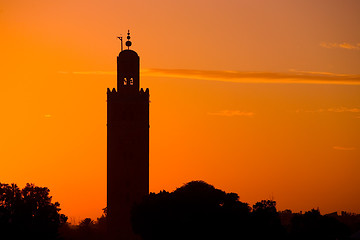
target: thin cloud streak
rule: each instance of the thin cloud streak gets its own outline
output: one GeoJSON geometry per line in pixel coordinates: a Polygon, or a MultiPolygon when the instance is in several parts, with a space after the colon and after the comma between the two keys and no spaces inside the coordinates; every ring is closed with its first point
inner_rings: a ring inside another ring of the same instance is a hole
{"type": "Polygon", "coordinates": [[[200,70],[178,69],[143,69],[141,72],[143,76],[160,77],[185,78],[227,82],[246,83],[265,83],[304,84],[326,84],[349,85],[360,85],[360,74],[338,74],[326,72],[311,72],[291,70],[287,73],[265,72],[252,72],[230,71],[218,71],[200,70]]]}
{"type": "MultiPolygon", "coordinates": [[[[205,80],[225,82],[244,83],[266,83],[289,84],[324,84],[347,85],[360,85],[360,74],[339,74],[327,72],[322,72],[300,71],[290,69],[289,72],[284,73],[278,72],[255,72],[233,71],[222,71],[202,70],[180,69],[141,69],[142,76],[155,77],[180,78],[205,80]]],[[[95,75],[116,75],[116,71],[81,71],[71,72],[59,71],[59,74],[95,75]]]]}
{"type": "Polygon", "coordinates": [[[244,112],[236,110],[221,110],[223,111],[215,112],[209,112],[206,114],[210,115],[223,116],[228,117],[239,116],[252,117],[256,114],[253,112],[244,112]]]}
{"type": "Polygon", "coordinates": [[[327,48],[341,48],[349,50],[360,50],[360,43],[355,44],[345,43],[347,42],[341,43],[329,43],[323,42],[319,45],[322,47],[327,48]]]}
{"type": "Polygon", "coordinates": [[[342,107],[339,107],[335,108],[320,109],[314,110],[303,110],[299,109],[295,112],[299,113],[301,112],[312,113],[320,113],[327,112],[342,113],[346,112],[355,113],[360,113],[360,108],[354,108],[342,107]]]}
{"type": "Polygon", "coordinates": [[[352,151],[356,149],[357,148],[351,147],[347,147],[337,146],[333,146],[334,151],[335,150],[346,151],[352,151]]]}
{"type": "Polygon", "coordinates": [[[330,108],[326,110],[329,112],[339,112],[337,113],[345,112],[358,113],[360,112],[360,108],[351,108],[341,107],[339,108],[330,108]]]}

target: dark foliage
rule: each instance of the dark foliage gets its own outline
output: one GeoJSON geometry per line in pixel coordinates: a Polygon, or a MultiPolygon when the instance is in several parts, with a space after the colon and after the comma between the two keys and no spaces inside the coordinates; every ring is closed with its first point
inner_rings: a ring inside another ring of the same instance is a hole
{"type": "Polygon", "coordinates": [[[106,208],[102,210],[104,211],[104,212],[102,216],[95,221],[90,218],[86,218],[84,219],[77,225],[64,224],[59,230],[60,234],[62,240],[102,240],[107,239],[106,232],[106,208]]]}
{"type": "MultiPolygon", "coordinates": [[[[350,239],[350,236],[360,230],[360,215],[342,212],[340,216],[336,213],[321,215],[319,211],[314,209],[304,213],[294,213],[290,210],[278,212],[276,208],[276,202],[271,200],[263,200],[254,204],[251,210],[248,204],[240,201],[237,193],[227,193],[212,186],[202,181],[192,181],[170,193],[165,191],[150,194],[144,198],[142,202],[134,206],[131,219],[134,231],[141,236],[143,240],[164,239],[204,239],[208,240],[215,239],[286,239],[295,240],[316,239],[333,240],[350,239]]],[[[19,189],[15,184],[0,184],[0,239],[30,239],[93,240],[106,239],[106,207],[102,216],[95,221],[89,218],[83,219],[78,225],[74,226],[66,223],[68,217],[59,213],[61,205],[57,202],[52,203],[48,188],[27,184],[23,189],[19,189]]]]}
{"type": "Polygon", "coordinates": [[[287,239],[295,240],[316,239],[332,240],[339,239],[348,239],[351,234],[358,230],[357,225],[354,221],[355,215],[344,215],[343,222],[347,221],[352,223],[352,231],[343,223],[333,216],[322,216],[318,210],[314,210],[301,214],[293,214],[290,209],[279,213],[276,208],[276,202],[271,200],[263,200],[254,204],[252,210],[247,203],[240,202],[237,193],[226,193],[202,181],[194,181],[188,183],[172,192],[161,191],[157,194],[151,193],[144,198],[142,202],[134,206],[132,213],[132,224],[134,232],[140,235],[143,240],[184,239],[287,239]]]}
{"type": "Polygon", "coordinates": [[[346,225],[337,220],[336,218],[328,216],[324,216],[320,214],[319,210],[312,209],[304,214],[295,214],[291,220],[290,233],[293,239],[329,239],[345,239],[349,236],[350,232],[346,225]]]}
{"type": "Polygon", "coordinates": [[[271,200],[263,200],[253,205],[252,216],[253,237],[256,239],[286,239],[286,233],[285,228],[281,225],[280,217],[276,209],[276,202],[271,200]]]}
{"type": "Polygon", "coordinates": [[[192,181],[170,193],[163,191],[157,194],[152,193],[143,200],[144,201],[133,208],[132,219],[133,230],[145,240],[160,239],[226,239],[247,237],[249,234],[250,207],[245,203],[240,202],[237,194],[233,193],[226,193],[202,181],[192,181]]]}
{"type": "Polygon", "coordinates": [[[49,194],[49,189],[45,187],[38,187],[32,184],[27,184],[21,191],[16,184],[4,184],[0,183],[0,225],[1,239],[57,239],[59,226],[67,221],[67,217],[63,214],[59,214],[60,208],[59,202],[51,203],[52,198],[49,194]]]}
{"type": "Polygon", "coordinates": [[[342,223],[346,225],[352,234],[360,232],[360,214],[350,213],[342,210],[341,215],[334,214],[336,215],[334,217],[342,223]]]}

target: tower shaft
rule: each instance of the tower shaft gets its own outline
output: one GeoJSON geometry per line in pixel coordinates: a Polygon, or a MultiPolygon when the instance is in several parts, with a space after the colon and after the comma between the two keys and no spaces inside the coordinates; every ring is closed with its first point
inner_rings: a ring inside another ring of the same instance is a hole
{"type": "Polygon", "coordinates": [[[118,75],[117,80],[118,85],[117,89],[107,90],[107,210],[108,232],[111,239],[123,239],[130,240],[139,238],[132,232],[131,221],[131,210],[134,204],[140,201],[143,197],[149,193],[149,90],[139,89],[139,57],[133,50],[123,50],[117,58],[118,75]]]}

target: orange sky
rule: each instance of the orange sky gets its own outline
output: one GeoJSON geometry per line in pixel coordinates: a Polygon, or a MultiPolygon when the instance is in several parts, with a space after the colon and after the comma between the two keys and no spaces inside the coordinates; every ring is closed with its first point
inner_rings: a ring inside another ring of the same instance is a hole
{"type": "Polygon", "coordinates": [[[360,21],[360,2],[356,0],[305,0],[164,1],[66,0],[60,1],[0,0],[0,103],[2,114],[0,129],[0,182],[16,183],[22,187],[27,182],[49,187],[55,200],[60,202],[64,213],[74,222],[86,217],[97,218],[106,204],[106,87],[115,87],[116,56],[119,51],[118,35],[131,29],[134,50],[139,53],[141,61],[141,87],[150,87],[150,190],[156,192],[162,189],[170,191],[191,180],[204,180],[218,188],[238,193],[242,201],[251,203],[273,197],[278,203],[279,209],[307,210],[318,207],[323,213],[344,210],[360,213],[360,76],[360,33],[358,29],[360,21]]]}

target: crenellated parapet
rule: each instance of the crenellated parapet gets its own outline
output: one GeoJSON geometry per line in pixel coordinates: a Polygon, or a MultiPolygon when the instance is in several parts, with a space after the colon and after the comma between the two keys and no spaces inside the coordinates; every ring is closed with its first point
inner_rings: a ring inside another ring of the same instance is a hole
{"type": "Polygon", "coordinates": [[[142,87],[139,91],[135,92],[121,91],[117,91],[114,87],[111,91],[110,88],[107,88],[107,99],[110,100],[110,99],[114,101],[144,101],[144,103],[148,103],[149,101],[149,89],[147,88],[144,90],[142,87]]]}
{"type": "Polygon", "coordinates": [[[113,93],[117,92],[115,88],[114,87],[111,91],[110,88],[107,88],[107,95],[109,93],[113,93]]]}
{"type": "Polygon", "coordinates": [[[140,95],[150,96],[149,95],[149,88],[146,88],[145,92],[143,88],[141,88],[140,91],[140,95]]]}

